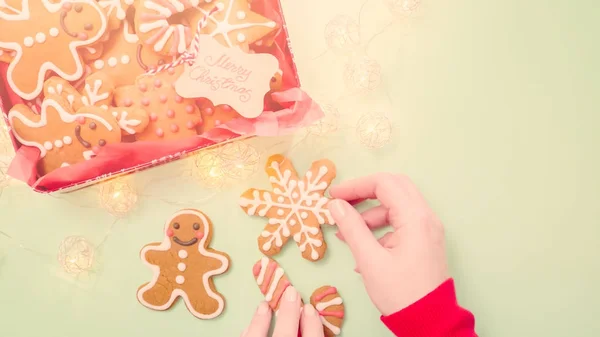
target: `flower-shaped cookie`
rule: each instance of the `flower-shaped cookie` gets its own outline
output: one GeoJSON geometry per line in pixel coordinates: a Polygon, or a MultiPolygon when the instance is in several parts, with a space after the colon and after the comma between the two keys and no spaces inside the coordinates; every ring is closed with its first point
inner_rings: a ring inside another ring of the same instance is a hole
{"type": "Polygon", "coordinates": [[[258,239],[259,248],[265,255],[272,256],[278,254],[291,236],[297,244],[304,258],[311,261],[316,261],[324,257],[327,245],[324,240],[320,225],[325,224],[335,224],[327,207],[330,200],[324,196],[325,191],[335,177],[336,171],[334,164],[330,161],[325,159],[314,162],[303,178],[299,178],[290,160],[282,155],[274,155],[267,160],[266,170],[274,191],[250,189],[243,193],[240,200],[240,205],[245,212],[250,215],[258,215],[269,219],[268,223],[258,239]]]}

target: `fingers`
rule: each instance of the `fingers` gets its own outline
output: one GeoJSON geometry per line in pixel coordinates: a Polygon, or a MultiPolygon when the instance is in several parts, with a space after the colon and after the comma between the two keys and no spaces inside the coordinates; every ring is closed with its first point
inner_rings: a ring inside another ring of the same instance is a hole
{"type": "Polygon", "coordinates": [[[382,247],[387,248],[394,248],[394,232],[388,232],[378,240],[378,241],[382,247]]]}
{"type": "Polygon", "coordinates": [[[373,254],[379,254],[381,247],[362,217],[361,214],[344,200],[334,200],[329,204],[329,208],[342,236],[349,247],[359,267],[364,262],[369,260],[373,254]]]}
{"type": "Polygon", "coordinates": [[[310,304],[305,304],[302,314],[301,325],[302,337],[324,337],[324,332],[323,325],[321,321],[318,313],[314,307],[310,304]]]}
{"type": "Polygon", "coordinates": [[[257,309],[249,327],[242,333],[241,337],[267,337],[269,330],[271,321],[272,313],[269,306],[267,302],[262,302],[257,309]]]}
{"type": "MultiPolygon", "coordinates": [[[[361,214],[367,226],[371,229],[375,229],[386,226],[389,224],[388,216],[389,212],[387,208],[383,206],[377,206],[366,211],[361,214]]],[[[341,241],[345,241],[343,235],[339,231],[335,234],[341,241]]]]}
{"type": "Polygon", "coordinates": [[[301,312],[301,302],[300,297],[296,290],[290,285],[285,291],[281,300],[277,317],[277,320],[273,334],[273,337],[295,337],[298,335],[301,312]]]}

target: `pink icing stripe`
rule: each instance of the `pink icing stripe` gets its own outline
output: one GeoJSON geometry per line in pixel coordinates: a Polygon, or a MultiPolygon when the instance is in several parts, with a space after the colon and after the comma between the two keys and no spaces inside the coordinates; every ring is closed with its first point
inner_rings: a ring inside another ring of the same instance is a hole
{"type": "Polygon", "coordinates": [[[261,266],[261,262],[260,261],[256,263],[253,268],[253,275],[257,278],[260,273],[261,266]]]}
{"type": "Polygon", "coordinates": [[[322,301],[326,296],[333,295],[337,293],[337,289],[335,287],[331,287],[322,293],[314,297],[314,301],[317,302],[322,301]]]}
{"type": "Polygon", "coordinates": [[[285,280],[281,282],[281,287],[278,288],[274,294],[272,299],[269,303],[269,304],[272,308],[276,308],[283,294],[287,288],[291,285],[289,281],[285,280]]]}
{"type": "Polygon", "coordinates": [[[344,318],[344,312],[338,311],[319,311],[319,315],[326,317],[327,316],[335,317],[340,318],[344,318]]]}
{"type": "Polygon", "coordinates": [[[169,27],[167,26],[165,27],[163,27],[152,36],[146,40],[146,43],[149,44],[153,44],[155,43],[165,34],[169,27]]]}
{"type": "Polygon", "coordinates": [[[265,275],[265,277],[262,285],[261,286],[261,293],[266,294],[268,290],[274,273],[277,268],[277,264],[273,261],[270,261],[266,268],[267,268],[265,275]]]}

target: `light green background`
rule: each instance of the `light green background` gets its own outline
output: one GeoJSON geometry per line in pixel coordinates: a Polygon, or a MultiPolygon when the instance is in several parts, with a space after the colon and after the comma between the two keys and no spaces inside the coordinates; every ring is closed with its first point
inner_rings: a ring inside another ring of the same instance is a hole
{"type": "MultiPolygon", "coordinates": [[[[600,336],[600,269],[600,161],[598,157],[600,49],[598,45],[598,1],[516,0],[491,1],[471,0],[424,0],[421,12],[414,19],[397,21],[370,43],[368,54],[382,65],[382,85],[370,95],[343,96],[342,71],[348,56],[327,52],[323,34],[326,23],[340,13],[357,19],[362,1],[284,0],[283,4],[304,86],[317,100],[335,103],[340,112],[338,130],[327,138],[288,139],[253,142],[265,157],[275,151],[286,151],[302,172],[315,158],[328,157],[338,165],[339,181],[383,170],[406,173],[416,181],[446,225],[449,256],[461,303],[475,313],[480,336],[600,336]],[[353,128],[359,116],[367,112],[385,113],[394,124],[392,144],[377,152],[360,147],[353,128]]],[[[0,234],[0,335],[7,337],[202,336],[239,336],[261,298],[251,274],[251,265],[260,258],[255,239],[265,220],[248,218],[236,206],[236,198],[247,186],[267,187],[264,173],[216,193],[176,176],[185,163],[179,162],[133,176],[141,197],[131,215],[115,223],[105,241],[101,242],[115,219],[97,206],[94,188],[58,198],[35,194],[15,182],[0,195],[0,229],[14,238],[10,240],[0,234]],[[153,312],[139,305],[134,297],[137,287],[148,280],[151,274],[138,260],[138,250],[146,243],[161,240],[163,221],[179,208],[192,206],[207,212],[215,224],[213,247],[230,253],[233,263],[229,273],[216,279],[217,289],[227,297],[227,310],[213,322],[194,319],[181,304],[168,312],[153,312]],[[98,253],[101,265],[91,280],[75,280],[62,274],[55,255],[63,237],[80,234],[101,247],[98,253]]],[[[292,245],[278,259],[306,299],[317,286],[330,283],[338,287],[346,301],[347,319],[342,334],[347,337],[388,336],[361,285],[346,247],[327,229],[328,257],[319,265],[304,261],[292,245]]],[[[365,42],[392,20],[381,0],[370,0],[361,18],[361,40],[365,42]]]]}

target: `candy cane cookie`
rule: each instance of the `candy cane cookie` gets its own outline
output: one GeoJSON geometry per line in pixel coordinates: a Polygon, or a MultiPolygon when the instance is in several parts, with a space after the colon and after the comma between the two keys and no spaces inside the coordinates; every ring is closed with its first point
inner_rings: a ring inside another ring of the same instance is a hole
{"type": "Polygon", "coordinates": [[[343,301],[335,287],[325,286],[316,290],[312,295],[310,301],[320,315],[320,318],[324,328],[325,337],[331,337],[339,335],[341,332],[341,328],[345,314],[345,310],[343,301]]]}
{"type": "Polygon", "coordinates": [[[155,52],[173,56],[185,52],[188,48],[193,38],[194,30],[188,25],[184,24],[185,21],[176,19],[181,13],[183,19],[183,13],[202,4],[213,5],[200,0],[141,0],[136,4],[135,25],[136,31],[141,40],[145,44],[150,45],[155,52]],[[176,24],[171,21],[178,21],[176,24]]]}
{"type": "Polygon", "coordinates": [[[279,307],[281,297],[285,291],[291,284],[283,269],[279,265],[276,261],[267,257],[264,257],[253,266],[253,274],[262,294],[265,295],[265,300],[274,311],[277,311],[279,307]]]}

